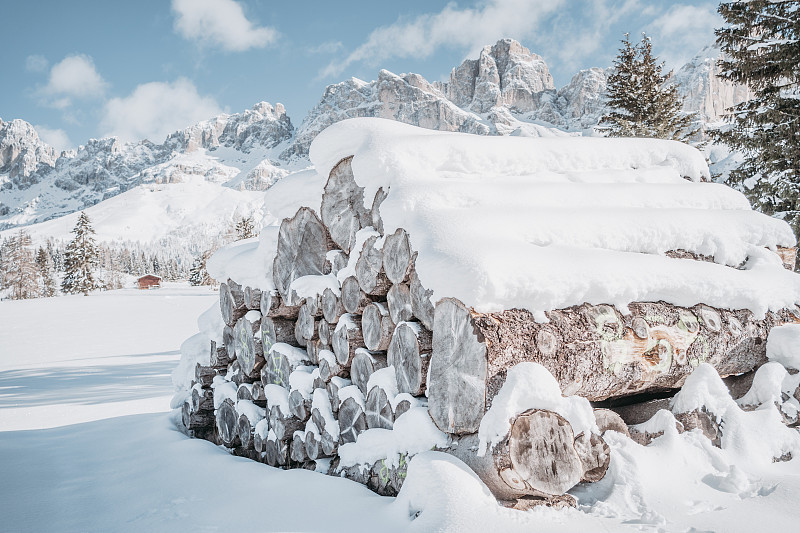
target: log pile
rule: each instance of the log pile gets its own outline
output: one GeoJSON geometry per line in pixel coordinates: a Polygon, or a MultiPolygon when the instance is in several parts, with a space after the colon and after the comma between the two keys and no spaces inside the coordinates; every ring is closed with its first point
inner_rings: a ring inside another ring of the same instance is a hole
{"type": "Polygon", "coordinates": [[[210,366],[197,365],[191,396],[183,406],[183,423],[191,435],[224,445],[235,453],[276,467],[320,469],[361,482],[382,495],[396,495],[406,474],[407,455],[359,465],[342,465],[337,451],[371,430],[390,430],[399,417],[415,406],[427,406],[432,421],[450,440],[441,450],[455,455],[472,467],[499,499],[557,498],[578,483],[602,480],[611,457],[601,432],[606,429],[628,432],[625,422],[611,411],[598,408],[596,416],[600,433],[578,433],[560,413],[535,408],[517,414],[500,443],[480,454],[477,432],[510,368],[521,362],[539,362],[556,377],[565,395],[578,395],[596,402],[677,389],[699,363],[710,363],[723,376],[748,373],[765,362],[766,337],[773,326],[798,319],[786,310],[757,319],[748,311],[717,309],[703,305],[685,309],[661,302],[632,304],[626,316],[610,305],[584,305],[548,312],[549,323],[536,322],[529,311],[514,309],[488,314],[477,313],[456,299],[444,298],[435,305],[415,267],[417,254],[405,229],[384,235],[379,209],[386,195],[382,189],[365,204],[364,190],[356,184],[348,157],[335,166],[324,189],[320,215],[305,207],[281,224],[273,267],[274,290],[242,287],[231,279],[220,285],[220,311],[225,324],[222,345],[210,344],[210,366]],[[317,280],[320,291],[306,289],[317,280]]]}

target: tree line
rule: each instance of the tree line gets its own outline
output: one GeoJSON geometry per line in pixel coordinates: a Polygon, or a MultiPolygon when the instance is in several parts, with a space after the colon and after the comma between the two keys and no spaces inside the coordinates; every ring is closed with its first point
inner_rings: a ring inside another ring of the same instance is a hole
{"type": "Polygon", "coordinates": [[[0,242],[0,299],[23,299],[58,296],[64,294],[87,294],[95,290],[110,290],[122,288],[127,278],[153,274],[167,281],[188,281],[193,285],[212,285],[216,283],[207,272],[205,266],[207,259],[220,247],[233,241],[256,236],[255,222],[252,217],[242,217],[224,233],[213,237],[197,237],[188,241],[176,238],[166,238],[154,243],[123,241],[99,244],[94,237],[94,230],[86,213],[82,212],[72,232],[73,238],[67,243],[50,238],[36,248],[30,235],[24,228],[0,242]]]}

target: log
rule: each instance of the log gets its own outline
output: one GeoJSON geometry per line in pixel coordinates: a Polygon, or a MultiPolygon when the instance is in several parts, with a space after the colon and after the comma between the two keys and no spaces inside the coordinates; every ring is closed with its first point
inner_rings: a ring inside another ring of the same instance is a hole
{"type": "Polygon", "coordinates": [[[297,367],[310,365],[310,361],[305,350],[284,344],[275,344],[266,357],[266,363],[261,370],[261,380],[264,385],[273,384],[290,389],[289,376],[297,367]]]}
{"type": "Polygon", "coordinates": [[[355,266],[356,277],[361,288],[365,293],[371,296],[385,296],[391,286],[391,282],[383,271],[383,254],[381,249],[376,244],[379,237],[376,235],[371,235],[364,243],[357,260],[355,266]]]}
{"type": "Polygon", "coordinates": [[[336,323],[341,315],[346,312],[343,305],[340,297],[330,288],[326,288],[323,292],[322,297],[322,313],[323,317],[327,323],[336,323]]]}
{"type": "Polygon", "coordinates": [[[317,334],[315,326],[314,316],[312,314],[312,306],[303,304],[300,309],[297,320],[295,323],[295,338],[299,346],[305,347],[312,338],[317,338],[317,334]]]}
{"type": "Polygon", "coordinates": [[[206,388],[211,386],[214,377],[218,374],[217,370],[213,367],[200,365],[200,363],[196,363],[195,368],[195,382],[206,388]]]}
{"type": "Polygon", "coordinates": [[[332,274],[335,276],[342,269],[346,267],[349,261],[348,254],[342,250],[330,250],[326,256],[326,262],[324,270],[324,274],[332,274]]]}
{"type": "Polygon", "coordinates": [[[266,439],[265,447],[266,461],[269,466],[278,467],[288,464],[289,460],[289,447],[287,441],[279,440],[275,439],[274,437],[266,439]]]}
{"type": "Polygon", "coordinates": [[[244,298],[244,304],[247,309],[252,310],[261,310],[261,295],[262,291],[260,289],[247,286],[245,287],[243,292],[244,298]]]}
{"type": "MultiPolygon", "coordinates": [[[[340,430],[338,421],[335,418],[331,408],[332,400],[327,391],[321,390],[315,390],[314,395],[311,419],[319,432],[321,452],[329,457],[338,447],[339,434],[340,430]]],[[[338,392],[336,401],[338,402],[338,392]]]]}
{"type": "Polygon", "coordinates": [[[778,246],[776,250],[777,255],[781,258],[782,263],[785,268],[791,271],[794,271],[796,267],[797,251],[797,247],[784,247],[778,246]]]}
{"type": "Polygon", "coordinates": [[[395,327],[395,323],[391,320],[387,307],[382,303],[374,302],[365,307],[362,317],[362,327],[364,342],[368,349],[374,351],[386,351],[390,344],[395,327]]]}
{"type": "Polygon", "coordinates": [[[182,422],[184,426],[188,431],[203,430],[213,427],[215,422],[215,416],[214,411],[205,409],[201,410],[194,410],[188,400],[182,406],[182,422]]]}
{"type": "Polygon", "coordinates": [[[260,326],[262,347],[265,354],[269,352],[273,345],[280,343],[284,343],[294,346],[299,346],[294,334],[295,326],[295,322],[289,319],[268,317],[262,317],[260,326]]]}
{"type": "Polygon", "coordinates": [[[280,318],[296,320],[299,310],[299,306],[286,306],[277,291],[262,291],[261,298],[260,311],[263,317],[280,318]]]}
{"type": "MultiPolygon", "coordinates": [[[[210,366],[219,369],[227,367],[231,361],[227,350],[224,345],[220,346],[217,346],[216,342],[212,340],[211,342],[210,357],[210,366]]],[[[224,327],[228,329],[228,326],[224,327]]]]}
{"type": "Polygon", "coordinates": [[[295,279],[308,275],[323,275],[327,252],[334,248],[326,228],[313,210],[302,206],[292,218],[284,219],[279,229],[277,249],[273,264],[273,279],[275,286],[283,301],[288,305],[296,305],[300,302],[291,289],[291,284],[295,279]]]}
{"type": "Polygon", "coordinates": [[[424,288],[415,269],[409,274],[409,288],[411,297],[412,313],[428,329],[433,330],[434,318],[434,306],[431,300],[434,292],[424,288]]]}
{"type": "Polygon", "coordinates": [[[352,383],[357,386],[363,394],[367,394],[367,384],[371,375],[377,370],[387,366],[387,360],[386,356],[378,353],[373,353],[364,349],[358,349],[353,359],[350,371],[352,383]]]}
{"type": "Polygon", "coordinates": [[[192,390],[190,401],[191,412],[206,411],[214,411],[213,392],[211,389],[201,389],[194,387],[192,390]]]}
{"type": "Polygon", "coordinates": [[[336,359],[340,366],[349,368],[357,348],[363,347],[363,336],[361,330],[361,318],[353,314],[344,314],[339,320],[332,336],[332,346],[336,359]]]}
{"type": "Polygon", "coordinates": [[[291,460],[300,463],[304,462],[307,458],[305,443],[305,433],[301,430],[293,432],[290,449],[290,456],[291,460]]]}
{"type": "Polygon", "coordinates": [[[240,414],[238,420],[237,419],[236,431],[242,447],[246,449],[255,448],[254,443],[254,425],[245,414],[240,414]]]}
{"type": "Polygon", "coordinates": [[[392,429],[394,421],[394,413],[388,397],[385,390],[379,386],[373,386],[369,391],[366,397],[366,413],[365,411],[367,426],[370,429],[377,428],[392,429]]]}
{"type": "Polygon", "coordinates": [[[398,228],[394,233],[386,236],[383,248],[383,269],[388,279],[394,284],[401,284],[407,281],[413,268],[416,255],[412,251],[408,234],[404,229],[398,228]]]}
{"type": "Polygon", "coordinates": [[[288,398],[289,408],[289,414],[302,422],[308,421],[311,413],[311,403],[310,399],[304,397],[300,390],[295,389],[295,390],[290,391],[288,398]]]}
{"type": "Polygon", "coordinates": [[[225,324],[233,327],[236,323],[248,310],[245,304],[243,291],[240,286],[231,280],[220,285],[220,305],[221,315],[225,324]]]}
{"type": "Polygon", "coordinates": [[[621,416],[615,412],[609,409],[598,408],[593,410],[596,422],[602,436],[608,431],[615,431],[630,437],[630,433],[627,425],[621,416]]]}
{"type": "Polygon", "coordinates": [[[408,284],[394,284],[389,290],[387,294],[387,305],[392,322],[398,324],[401,322],[410,321],[413,317],[411,294],[408,284]]]}
{"type": "Polygon", "coordinates": [[[470,434],[454,440],[453,445],[444,450],[456,456],[470,466],[498,499],[511,500],[526,496],[551,497],[561,495],[579,483],[584,473],[583,464],[575,448],[573,431],[569,423],[562,417],[554,412],[542,410],[529,410],[516,417],[509,432],[503,440],[483,455],[479,455],[477,434],[470,434]]]}
{"type": "Polygon", "coordinates": [[[236,356],[242,371],[247,377],[254,378],[258,376],[265,362],[261,339],[254,337],[253,331],[259,331],[260,323],[251,323],[245,316],[238,320],[234,329],[235,351],[236,356]]]}
{"type": "Polygon", "coordinates": [[[229,363],[235,359],[235,344],[233,332],[233,327],[226,324],[223,328],[223,345],[226,350],[228,355],[229,363]]]}
{"type": "Polygon", "coordinates": [[[230,449],[240,445],[240,441],[237,431],[238,415],[236,411],[234,402],[227,397],[220,405],[216,412],[216,425],[218,434],[222,444],[230,449]]]}
{"type": "MultiPolygon", "coordinates": [[[[319,339],[320,343],[327,346],[330,346],[332,339],[330,324],[326,320],[322,320],[317,323],[317,332],[319,339]]],[[[337,319],[338,322],[338,316],[337,319]]]]}
{"type": "Polygon", "coordinates": [[[251,383],[256,379],[250,377],[243,372],[240,365],[238,360],[234,360],[229,366],[226,373],[225,378],[229,381],[233,383],[238,387],[244,383],[251,383]]]}
{"type": "Polygon", "coordinates": [[[363,403],[359,403],[357,399],[353,397],[348,397],[339,405],[338,420],[340,431],[339,443],[340,445],[356,441],[357,437],[367,429],[366,417],[363,406],[363,403]]]}
{"type": "Polygon", "coordinates": [[[601,436],[593,433],[588,436],[582,433],[575,438],[573,445],[581,461],[583,472],[580,482],[587,482],[591,483],[599,481],[604,477],[608,469],[610,462],[610,448],[601,436]]]}
{"type": "Polygon", "coordinates": [[[763,320],[757,320],[750,311],[717,309],[702,304],[689,308],[678,307],[661,302],[629,304],[630,314],[623,316],[611,306],[586,304],[546,313],[549,323],[538,323],[529,311],[516,309],[487,314],[473,313],[458,300],[446,298],[437,303],[428,389],[429,407],[432,418],[439,428],[450,433],[462,434],[476,431],[483,415],[504,382],[507,370],[519,362],[530,361],[540,363],[555,376],[565,395],[580,395],[594,402],[645,392],[662,392],[680,387],[688,375],[702,362],[710,363],[722,377],[747,372],[766,362],[766,338],[772,326],[796,321],[788,310],[767,313],[763,320]]]}
{"type": "Polygon", "coordinates": [[[355,234],[363,227],[371,225],[372,219],[371,213],[364,206],[364,189],[357,185],[353,176],[351,164],[352,156],[339,162],[331,171],[323,191],[321,207],[320,211],[322,220],[330,232],[331,239],[344,251],[349,254],[355,242],[355,234]]]}
{"type": "Polygon", "coordinates": [[[270,430],[274,433],[277,440],[286,440],[291,438],[294,433],[304,427],[304,422],[292,416],[288,413],[284,413],[279,405],[274,405],[270,407],[269,416],[269,422],[270,430]]]}
{"type": "Polygon", "coordinates": [[[266,431],[268,428],[268,420],[266,419],[254,425],[253,438],[253,447],[255,451],[263,455],[263,460],[266,461],[266,457],[265,455],[266,451],[267,435],[266,431]],[[264,424],[266,428],[262,434],[259,430],[264,424]]]}
{"type": "Polygon", "coordinates": [[[326,389],[333,414],[338,412],[340,402],[339,397],[339,391],[344,388],[352,385],[352,380],[337,376],[333,376],[330,381],[326,385],[326,389]]]}
{"type": "Polygon", "coordinates": [[[237,400],[243,400],[252,401],[253,399],[252,392],[253,384],[248,384],[244,383],[239,385],[237,389],[237,400]]]}
{"type": "Polygon", "coordinates": [[[250,390],[253,402],[260,407],[264,408],[266,405],[266,399],[265,392],[263,386],[263,384],[259,379],[252,384],[252,386],[250,390]]]}
{"type": "Polygon", "coordinates": [[[321,435],[313,420],[308,420],[305,430],[305,449],[307,457],[311,460],[315,460],[322,456],[321,441],[321,435]]]}
{"type": "MultiPolygon", "coordinates": [[[[313,365],[319,365],[319,352],[324,351],[330,351],[331,347],[327,344],[323,343],[321,339],[317,338],[308,341],[306,348],[307,353],[309,359],[313,365]]],[[[319,323],[324,323],[324,320],[320,320],[319,323]]]]}
{"type": "Polygon", "coordinates": [[[361,314],[366,306],[372,303],[373,299],[366,295],[361,288],[357,279],[355,276],[349,276],[342,282],[341,293],[341,302],[344,309],[347,313],[356,314],[361,314]]]}
{"type": "Polygon", "coordinates": [[[418,323],[405,322],[398,325],[394,332],[387,354],[387,363],[394,366],[398,389],[402,393],[408,393],[415,396],[423,394],[426,389],[426,383],[432,347],[432,332],[418,323]]]}
{"type": "Polygon", "coordinates": [[[380,206],[388,196],[388,192],[384,190],[382,186],[377,190],[373,199],[369,213],[370,217],[369,221],[369,225],[373,227],[377,231],[382,234],[384,233],[384,227],[382,219],[380,215],[380,206]]]}
{"type": "Polygon", "coordinates": [[[409,411],[413,405],[411,399],[404,398],[398,401],[396,399],[396,404],[393,409],[393,418],[395,421],[403,414],[409,411]]]}
{"type": "Polygon", "coordinates": [[[320,378],[325,384],[329,383],[332,378],[336,376],[343,377],[349,376],[349,369],[340,365],[337,361],[334,353],[328,350],[324,350],[319,353],[319,374],[320,378]]]}

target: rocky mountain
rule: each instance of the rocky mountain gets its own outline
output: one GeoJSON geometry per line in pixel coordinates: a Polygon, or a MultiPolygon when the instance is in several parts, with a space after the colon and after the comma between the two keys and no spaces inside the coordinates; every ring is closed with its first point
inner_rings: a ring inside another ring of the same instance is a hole
{"type": "MultiPolygon", "coordinates": [[[[321,99],[296,130],[282,105],[262,102],[243,113],[217,116],[169,135],[160,145],[147,140],[125,144],[114,138],[91,140],[77,150],[56,155],[54,150],[42,142],[31,125],[19,120],[0,122],[0,229],[30,224],[80,210],[143,184],[168,184],[200,179],[240,190],[265,190],[290,171],[308,166],[308,148],[318,133],[333,123],[352,117],[381,117],[433,129],[488,135],[545,136],[591,134],[605,110],[605,90],[609,69],[592,68],[578,72],[566,86],[556,89],[546,61],[514,40],[505,39],[483,49],[477,59],[468,59],[452,70],[446,82],[429,82],[417,73],[397,75],[381,69],[376,80],[368,82],[353,78],[327,87],[321,99]]],[[[718,50],[709,46],[677,72],[671,81],[678,84],[687,111],[699,112],[701,124],[717,122],[724,109],[748,97],[747,90],[716,78],[718,50]]]]}

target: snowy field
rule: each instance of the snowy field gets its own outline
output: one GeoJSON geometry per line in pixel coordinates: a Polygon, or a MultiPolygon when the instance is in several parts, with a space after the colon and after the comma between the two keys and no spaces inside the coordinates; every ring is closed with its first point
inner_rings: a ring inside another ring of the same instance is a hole
{"type": "Polygon", "coordinates": [[[217,294],[205,289],[173,285],[154,291],[122,290],[82,296],[0,303],[0,531],[466,531],[797,531],[800,526],[800,458],[777,464],[745,453],[755,453],[753,434],[741,433],[742,445],[719,450],[698,434],[668,432],[646,449],[617,434],[605,434],[612,449],[612,464],[604,481],[572,491],[579,500],[578,510],[511,511],[496,505],[477,480],[447,456],[429,451],[412,460],[403,490],[397,499],[380,497],[354,482],[302,470],[283,471],[233,456],[206,441],[189,439],[179,432],[168,404],[173,392],[169,374],[178,362],[180,342],[197,331],[196,317],[217,300],[217,294]]]}

